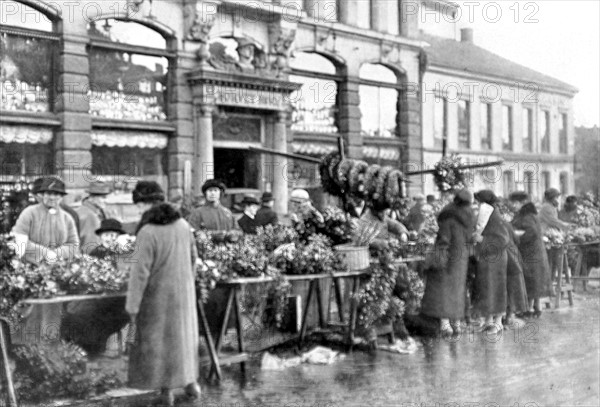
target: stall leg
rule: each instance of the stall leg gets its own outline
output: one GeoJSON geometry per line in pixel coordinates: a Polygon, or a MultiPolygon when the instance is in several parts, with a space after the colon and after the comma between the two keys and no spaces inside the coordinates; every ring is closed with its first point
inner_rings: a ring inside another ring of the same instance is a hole
{"type": "MultiPolygon", "coordinates": [[[[243,330],[242,326],[241,313],[241,307],[239,297],[239,288],[237,287],[233,290],[234,300],[234,308],[236,320],[236,326],[238,341],[238,350],[240,354],[244,352],[243,330]]],[[[241,362],[241,369],[242,373],[245,373],[245,362],[241,362]]]]}
{"type": "Polygon", "coordinates": [[[4,368],[4,375],[6,379],[7,394],[8,406],[13,407],[18,407],[18,403],[11,370],[8,355],[8,345],[7,334],[5,334],[5,326],[8,333],[8,326],[4,321],[0,321],[0,345],[2,357],[2,364],[4,368]]]}
{"type": "MultiPolygon", "coordinates": [[[[227,304],[224,317],[221,328],[218,335],[215,346],[215,350],[217,355],[219,354],[221,347],[223,338],[226,334],[229,321],[230,315],[234,300],[234,290],[230,288],[229,292],[227,304]]],[[[215,372],[215,371],[212,367],[209,376],[209,380],[215,372]]]]}
{"type": "Polygon", "coordinates": [[[200,321],[202,324],[205,339],[207,343],[209,354],[211,361],[211,367],[209,371],[209,379],[210,377],[210,372],[214,371],[218,380],[221,380],[222,376],[217,354],[216,350],[210,330],[203,304],[202,300],[198,300],[198,308],[200,316],[200,321]]]}
{"type": "Polygon", "coordinates": [[[309,288],[307,296],[301,323],[301,330],[299,340],[301,344],[303,342],[306,334],[308,313],[310,308],[314,287],[314,280],[309,281],[309,288]]]}
{"type": "Polygon", "coordinates": [[[343,304],[342,295],[339,278],[333,278],[335,294],[337,304],[339,319],[340,323],[344,323],[344,315],[343,304]]]}

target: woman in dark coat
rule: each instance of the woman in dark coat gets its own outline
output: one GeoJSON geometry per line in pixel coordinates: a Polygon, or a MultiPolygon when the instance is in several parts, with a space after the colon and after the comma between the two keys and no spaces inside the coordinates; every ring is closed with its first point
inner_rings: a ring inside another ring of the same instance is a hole
{"type": "Polygon", "coordinates": [[[135,343],[129,358],[129,386],[134,388],[162,390],[162,405],[174,405],[173,389],[185,387],[187,395],[193,398],[199,397],[200,390],[196,380],[199,374],[198,360],[199,332],[197,318],[194,267],[197,254],[191,227],[171,205],[164,202],[164,193],[156,182],[140,181],[133,192],[133,201],[143,213],[136,236],[137,256],[131,270],[126,301],[126,310],[136,328],[135,343]]]}
{"type": "Polygon", "coordinates": [[[443,208],[438,217],[439,229],[434,248],[427,261],[425,293],[422,302],[421,313],[426,316],[440,319],[440,329],[442,334],[460,333],[460,320],[465,317],[466,290],[466,281],[469,256],[469,244],[474,224],[473,213],[471,207],[473,198],[472,193],[466,190],[462,190],[456,194],[454,201],[443,208]]]}
{"type": "Polygon", "coordinates": [[[540,301],[541,297],[549,295],[550,289],[550,270],[546,250],[543,241],[543,236],[541,226],[537,216],[537,210],[527,193],[520,191],[512,193],[509,197],[511,205],[516,212],[512,225],[518,236],[518,246],[523,262],[523,270],[529,304],[529,315],[533,315],[537,317],[541,316],[540,301]]]}
{"type": "Polygon", "coordinates": [[[502,320],[507,308],[507,272],[508,256],[507,249],[509,241],[509,235],[499,211],[495,206],[497,199],[494,193],[489,190],[483,190],[476,193],[475,197],[480,204],[479,213],[483,212],[482,205],[489,205],[492,210],[486,223],[481,224],[478,218],[475,240],[479,243],[476,247],[476,254],[478,263],[474,286],[474,297],[473,302],[474,310],[478,315],[486,317],[485,328],[488,332],[496,333],[502,330],[502,320]]]}
{"type": "Polygon", "coordinates": [[[509,235],[509,241],[507,251],[508,256],[507,271],[507,300],[508,304],[506,321],[507,325],[519,324],[523,324],[523,321],[517,319],[514,314],[522,314],[528,310],[528,301],[523,269],[522,260],[519,250],[516,243],[518,239],[510,222],[504,222],[509,235]]]}

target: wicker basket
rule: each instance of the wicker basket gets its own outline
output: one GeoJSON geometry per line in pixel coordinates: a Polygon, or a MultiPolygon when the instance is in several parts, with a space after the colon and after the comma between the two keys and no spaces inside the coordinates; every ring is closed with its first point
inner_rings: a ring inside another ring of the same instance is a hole
{"type": "Polygon", "coordinates": [[[344,263],[350,271],[357,270],[363,270],[368,268],[370,264],[370,259],[369,250],[368,246],[355,246],[348,244],[344,244],[342,245],[334,246],[335,250],[340,253],[344,263]]]}

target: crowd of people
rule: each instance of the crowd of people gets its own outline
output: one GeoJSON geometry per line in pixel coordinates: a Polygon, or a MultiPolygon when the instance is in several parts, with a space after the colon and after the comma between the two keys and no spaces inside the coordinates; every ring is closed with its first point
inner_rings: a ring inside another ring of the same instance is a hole
{"type": "MultiPolygon", "coordinates": [[[[136,261],[131,264],[124,314],[135,329],[135,339],[129,361],[129,386],[145,389],[162,389],[162,400],[167,406],[174,403],[173,389],[182,388],[191,399],[199,396],[198,373],[198,323],[196,311],[195,266],[197,257],[194,230],[209,231],[215,241],[235,241],[243,234],[255,234],[258,227],[277,224],[280,220],[273,207],[275,197],[268,191],[259,199],[246,195],[240,204],[244,213],[238,218],[220,203],[227,187],[220,181],[210,179],[201,187],[205,202],[182,216],[181,201],[167,202],[164,191],[156,182],[139,181],[132,193],[132,198],[142,217],[136,229],[136,261]]],[[[510,194],[509,201],[516,214],[510,223],[504,220],[497,206],[498,199],[491,190],[483,190],[474,194],[467,190],[457,192],[453,201],[442,209],[437,218],[439,229],[434,248],[427,257],[425,273],[426,285],[421,310],[422,315],[438,320],[441,335],[459,334],[467,320],[479,320],[481,330],[494,333],[502,329],[504,324],[519,324],[519,317],[535,317],[541,315],[540,298],[550,293],[551,266],[558,261],[550,252],[550,264],[542,238],[546,228],[566,228],[572,220],[574,201],[570,197],[562,211],[558,211],[560,192],[549,188],[539,214],[528,193],[518,191],[510,194]]],[[[110,191],[107,185],[98,182],[90,185],[81,206],[75,210],[63,203],[65,184],[58,177],[36,179],[33,190],[38,202],[22,211],[13,230],[19,256],[25,261],[37,264],[72,258],[81,252],[101,258],[110,256],[118,238],[125,233],[121,224],[106,208],[106,198],[110,191]]],[[[349,202],[349,215],[377,227],[379,232],[372,243],[376,249],[385,250],[392,235],[405,241],[409,233],[418,233],[433,210],[431,197],[416,195],[413,206],[405,217],[358,202],[349,202]]],[[[307,190],[295,189],[290,193],[289,210],[292,224],[308,219],[323,224],[323,217],[313,204],[307,190]]]]}
{"type": "Polygon", "coordinates": [[[505,324],[519,326],[524,324],[523,318],[537,317],[541,315],[540,298],[554,294],[551,281],[551,272],[562,258],[554,256],[561,251],[552,249],[547,252],[543,239],[545,231],[550,228],[566,229],[571,225],[574,200],[571,196],[559,216],[560,191],[550,187],[544,194],[544,201],[539,212],[528,194],[522,191],[515,191],[508,196],[509,204],[515,213],[514,218],[509,222],[503,219],[498,206],[499,200],[491,190],[483,190],[473,194],[466,189],[456,193],[453,202],[442,209],[437,218],[439,229],[434,248],[429,254],[426,263],[426,283],[421,312],[424,316],[439,320],[439,330],[442,335],[460,334],[466,323],[474,322],[479,330],[494,334],[500,332],[505,324]]]}

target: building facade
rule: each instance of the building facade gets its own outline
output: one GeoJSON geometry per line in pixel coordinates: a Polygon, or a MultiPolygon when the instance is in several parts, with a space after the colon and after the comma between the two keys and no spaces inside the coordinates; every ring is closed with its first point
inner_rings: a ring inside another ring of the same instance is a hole
{"type": "Polygon", "coordinates": [[[2,0],[0,32],[2,38],[0,140],[3,183],[54,174],[64,177],[71,191],[81,191],[91,181],[101,179],[127,191],[139,179],[156,179],[170,194],[197,193],[206,178],[221,177],[234,192],[270,190],[277,196],[277,210],[286,211],[288,189],[299,186],[311,188],[319,185],[316,166],[250,150],[253,146],[319,157],[337,148],[338,137],[343,137],[348,156],[391,165],[422,161],[419,86],[422,64],[422,41],[418,39],[413,15],[403,23],[403,2],[392,0],[308,1],[130,0],[69,2],[65,1],[2,0]]]}
{"type": "MultiPolygon", "coordinates": [[[[492,189],[497,195],[507,197],[513,190],[525,190],[537,199],[541,199],[545,190],[554,186],[565,195],[574,191],[574,134],[572,101],[577,91],[574,87],[496,55],[475,45],[473,30],[466,28],[458,30],[452,16],[457,10],[447,3],[443,8],[431,6],[434,11],[448,14],[433,25],[426,19],[420,19],[420,38],[429,44],[424,48],[429,59],[422,84],[422,119],[424,167],[429,168],[440,159],[445,139],[447,154],[459,154],[466,163],[480,163],[504,160],[504,165],[468,172],[473,189],[492,189]]],[[[423,180],[424,192],[435,193],[436,187],[431,176],[425,176],[423,180]]]]}

